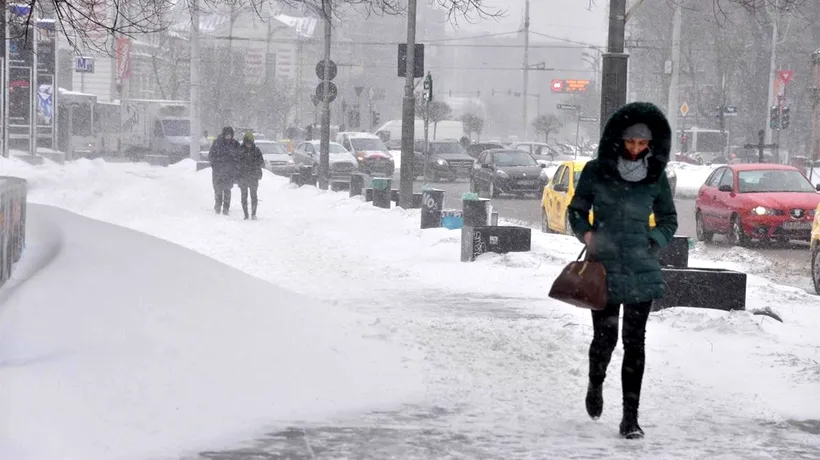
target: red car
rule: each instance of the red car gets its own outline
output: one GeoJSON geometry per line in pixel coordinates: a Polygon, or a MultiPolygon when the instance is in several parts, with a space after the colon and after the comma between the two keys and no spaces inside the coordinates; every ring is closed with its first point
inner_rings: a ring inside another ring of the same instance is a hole
{"type": "Polygon", "coordinates": [[[791,166],[774,164],[733,164],[715,169],[701,187],[697,196],[695,216],[698,241],[710,241],[715,233],[725,234],[733,244],[745,244],[752,239],[788,241],[794,239],[809,240],[816,207],[820,202],[820,193],[799,170],[791,166]]]}

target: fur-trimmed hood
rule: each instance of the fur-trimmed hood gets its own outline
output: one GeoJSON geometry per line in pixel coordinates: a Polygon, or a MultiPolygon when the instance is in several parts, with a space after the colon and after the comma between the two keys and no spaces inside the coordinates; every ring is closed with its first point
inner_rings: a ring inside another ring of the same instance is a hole
{"type": "Polygon", "coordinates": [[[663,112],[656,105],[646,102],[633,102],[622,107],[613,114],[606,123],[598,148],[597,157],[601,165],[610,172],[617,174],[617,158],[623,155],[624,150],[623,133],[628,127],[637,123],[645,123],[652,132],[653,139],[650,143],[651,156],[648,161],[648,169],[647,176],[642,182],[655,182],[665,173],[665,169],[670,159],[671,141],[671,128],[663,112]]]}

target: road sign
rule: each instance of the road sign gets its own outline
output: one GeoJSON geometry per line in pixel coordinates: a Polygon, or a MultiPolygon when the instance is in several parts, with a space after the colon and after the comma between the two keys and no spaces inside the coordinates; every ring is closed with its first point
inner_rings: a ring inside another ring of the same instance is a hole
{"type": "Polygon", "coordinates": [[[79,73],[94,73],[94,58],[89,57],[85,57],[77,56],[75,62],[75,71],[79,73]]]}
{"type": "Polygon", "coordinates": [[[585,122],[598,122],[599,120],[599,118],[598,117],[586,116],[581,116],[580,118],[579,116],[580,121],[585,122]]]}
{"type": "Polygon", "coordinates": [[[589,80],[571,80],[567,79],[569,80],[565,80],[565,92],[581,92],[586,91],[587,86],[592,82],[589,80]]]}
{"type": "Polygon", "coordinates": [[[738,115],[737,108],[738,107],[732,106],[726,106],[724,109],[724,115],[725,117],[736,116],[738,115]]]}
{"type": "MultiPolygon", "coordinates": [[[[338,94],[338,89],[336,85],[332,82],[328,82],[329,90],[327,97],[329,102],[333,102],[338,94]]],[[[315,91],[315,95],[319,101],[324,100],[324,82],[318,84],[315,91]]]]}
{"type": "Polygon", "coordinates": [[[363,92],[364,88],[363,86],[355,86],[354,89],[357,96],[358,97],[360,97],[362,92],[363,92]]]}
{"type": "Polygon", "coordinates": [[[551,88],[552,92],[563,92],[564,85],[564,81],[559,79],[553,79],[551,83],[551,88]]]}
{"type": "Polygon", "coordinates": [[[577,105],[567,104],[557,104],[557,108],[560,110],[577,110],[581,107],[577,105]]]}
{"type": "Polygon", "coordinates": [[[788,84],[792,78],[793,76],[793,71],[791,70],[779,70],[777,72],[780,79],[784,84],[788,84]]]}
{"type": "Polygon", "coordinates": [[[680,110],[680,114],[684,117],[686,117],[689,112],[689,107],[687,102],[685,102],[681,105],[680,110]]]}
{"type": "MultiPolygon", "coordinates": [[[[325,60],[317,62],[316,69],[316,75],[320,80],[324,80],[325,76],[325,60]]],[[[333,80],[337,75],[337,66],[335,62],[329,59],[328,76],[328,80],[333,80]]]]}

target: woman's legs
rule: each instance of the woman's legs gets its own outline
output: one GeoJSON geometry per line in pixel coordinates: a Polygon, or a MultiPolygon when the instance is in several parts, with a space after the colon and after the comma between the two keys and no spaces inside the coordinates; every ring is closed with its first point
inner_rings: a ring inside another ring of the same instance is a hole
{"type": "Polygon", "coordinates": [[[618,327],[620,304],[608,304],[604,311],[592,311],[593,327],[594,336],[589,351],[589,383],[586,401],[586,406],[588,413],[594,420],[601,416],[603,403],[602,394],[602,387],[611,355],[617,343],[618,335],[618,327]]]}
{"type": "Polygon", "coordinates": [[[643,432],[638,424],[638,410],[645,364],[645,333],[646,325],[652,305],[652,301],[635,304],[624,305],[623,339],[624,357],[622,367],[622,382],[624,415],[621,424],[621,435],[628,437],[643,437],[643,432]]]}
{"type": "Polygon", "coordinates": [[[251,210],[251,214],[253,218],[256,218],[258,201],[258,182],[253,182],[255,183],[250,184],[251,210]]]}
{"type": "Polygon", "coordinates": [[[249,215],[248,210],[248,188],[247,184],[241,183],[239,184],[241,195],[241,203],[244,214],[245,219],[248,219],[249,215]]]}

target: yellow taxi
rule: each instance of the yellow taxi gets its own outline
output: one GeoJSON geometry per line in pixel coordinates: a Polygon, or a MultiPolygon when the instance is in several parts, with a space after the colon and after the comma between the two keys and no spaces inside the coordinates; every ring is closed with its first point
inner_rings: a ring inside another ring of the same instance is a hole
{"type": "Polygon", "coordinates": [[[815,212],[815,216],[812,227],[810,243],[811,253],[811,271],[814,287],[817,294],[820,294],[820,206],[819,204],[815,212]]]}
{"type": "MultiPolygon", "coordinates": [[[[541,225],[542,231],[546,233],[562,233],[568,235],[573,235],[569,224],[567,208],[573,198],[575,189],[583,169],[588,159],[562,162],[553,176],[543,190],[541,205],[542,216],[541,225]]],[[[649,224],[652,229],[655,225],[654,215],[650,215],[649,224]]],[[[590,211],[590,223],[593,223],[593,213],[590,211]]],[[[820,256],[817,261],[820,265],[820,256]]]]}

